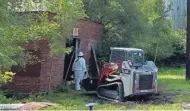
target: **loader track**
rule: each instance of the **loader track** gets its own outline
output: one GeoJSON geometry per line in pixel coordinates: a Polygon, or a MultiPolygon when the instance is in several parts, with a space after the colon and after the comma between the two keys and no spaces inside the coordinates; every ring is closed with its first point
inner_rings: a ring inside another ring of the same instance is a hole
{"type": "Polygon", "coordinates": [[[98,97],[106,100],[115,101],[123,101],[124,99],[124,93],[123,84],[120,82],[116,82],[112,83],[100,86],[99,88],[98,86],[98,90],[99,90],[97,94],[98,97]],[[112,86],[113,85],[117,85],[117,88],[113,90],[112,91],[114,93],[110,94],[108,93],[111,92],[111,90],[107,90],[103,88],[105,87],[106,88],[108,86],[112,86]]]}
{"type": "Polygon", "coordinates": [[[132,107],[133,105],[140,104],[151,104],[155,105],[166,104],[173,104],[174,102],[173,97],[174,95],[167,93],[163,93],[159,92],[156,94],[149,97],[144,96],[140,97],[126,98],[125,98],[123,102],[117,101],[110,101],[107,99],[108,100],[98,98],[96,95],[96,92],[90,94],[86,94],[84,95],[89,96],[90,100],[86,100],[89,102],[93,102],[95,101],[102,104],[107,103],[121,105],[125,105],[130,106],[132,107]]]}

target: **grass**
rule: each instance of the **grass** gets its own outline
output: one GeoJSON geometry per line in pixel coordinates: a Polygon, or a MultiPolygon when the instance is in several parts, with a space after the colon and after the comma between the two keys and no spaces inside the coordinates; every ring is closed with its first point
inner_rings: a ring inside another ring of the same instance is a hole
{"type": "Polygon", "coordinates": [[[138,105],[134,108],[137,110],[181,110],[182,109],[180,105],[181,104],[167,104],[163,105],[138,105]]]}
{"type": "Polygon", "coordinates": [[[175,94],[175,102],[178,103],[186,102],[190,102],[190,81],[186,81],[185,78],[185,68],[161,68],[158,78],[159,78],[159,85],[165,90],[163,91],[169,92],[175,94]],[[164,86],[166,87],[163,87],[164,86]]]}
{"type": "Polygon", "coordinates": [[[94,95],[88,96],[90,95],[77,94],[70,92],[65,92],[64,90],[60,90],[63,92],[52,93],[45,95],[33,95],[33,94],[28,97],[23,99],[15,98],[8,99],[0,94],[0,103],[11,103],[38,101],[46,101],[56,103],[60,105],[56,106],[53,106],[44,108],[41,110],[78,110],[76,109],[84,110],[88,110],[88,107],[85,106],[86,103],[93,102],[98,103],[98,105],[93,109],[98,110],[179,110],[183,109],[180,105],[184,102],[190,102],[190,83],[189,81],[185,81],[185,69],[183,68],[168,68],[164,67],[159,69],[158,79],[158,83],[159,91],[163,93],[160,94],[165,94],[164,97],[172,97],[173,103],[168,103],[164,101],[166,100],[161,100],[160,102],[154,103],[148,102],[150,103],[142,103],[138,102],[128,101],[124,103],[112,103],[109,101],[104,101],[99,99],[94,95]]]}
{"type": "Polygon", "coordinates": [[[190,91],[190,81],[186,81],[185,78],[185,68],[161,68],[161,69],[158,76],[159,84],[167,86],[165,89],[165,90],[170,91],[175,91],[186,92],[190,91]]]}

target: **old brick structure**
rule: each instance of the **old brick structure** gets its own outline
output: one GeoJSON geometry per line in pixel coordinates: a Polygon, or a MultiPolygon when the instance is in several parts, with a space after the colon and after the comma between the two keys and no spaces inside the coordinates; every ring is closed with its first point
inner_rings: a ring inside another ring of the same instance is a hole
{"type": "Polygon", "coordinates": [[[55,57],[50,56],[49,51],[50,51],[49,42],[45,40],[41,40],[36,43],[39,47],[36,48],[38,49],[34,49],[35,47],[33,43],[28,43],[22,44],[27,51],[33,51],[37,50],[38,52],[37,56],[40,58],[41,62],[37,64],[30,66],[26,67],[26,71],[21,71],[23,72],[18,71],[14,77],[12,82],[5,86],[5,88],[10,88],[8,89],[24,93],[31,92],[36,92],[40,91],[41,92],[45,92],[53,90],[57,87],[57,85],[61,84],[63,75],[63,73],[64,65],[63,67],[64,61],[64,57],[62,56],[53,56],[55,57]]]}
{"type": "MultiPolygon", "coordinates": [[[[50,49],[48,40],[42,40],[37,42],[38,47],[36,52],[35,53],[41,60],[43,62],[30,66],[29,65],[27,69],[26,67],[26,72],[17,72],[15,76],[14,77],[12,82],[4,86],[5,89],[9,88],[8,89],[24,93],[33,92],[46,92],[50,91],[55,90],[57,86],[61,84],[63,80],[64,70],[64,56],[57,56],[51,57],[49,53],[50,49]]],[[[79,30],[79,36],[81,40],[80,46],[85,55],[85,59],[86,59],[88,64],[90,56],[90,53],[91,50],[90,45],[91,45],[95,46],[98,41],[100,41],[103,33],[103,25],[99,23],[93,22],[89,20],[84,19],[79,22],[78,26],[79,30]]],[[[24,48],[29,51],[34,51],[34,47],[35,47],[33,43],[27,43],[23,44],[24,48]]],[[[65,44],[63,41],[63,46],[65,46],[65,44]]]]}
{"type": "Polygon", "coordinates": [[[84,54],[87,64],[88,64],[90,56],[91,56],[91,46],[96,47],[97,43],[100,41],[101,41],[102,36],[103,32],[103,25],[101,23],[93,22],[89,20],[84,20],[86,19],[82,20],[81,20],[78,27],[79,29],[79,37],[81,41],[80,42],[80,47],[84,54]]]}

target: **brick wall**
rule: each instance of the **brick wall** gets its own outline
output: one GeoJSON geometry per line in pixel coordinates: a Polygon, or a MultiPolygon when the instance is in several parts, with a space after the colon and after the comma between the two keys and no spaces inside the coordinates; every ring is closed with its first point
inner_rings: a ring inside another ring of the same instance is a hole
{"type": "Polygon", "coordinates": [[[60,85],[63,80],[63,74],[64,64],[64,60],[63,58],[65,57],[56,56],[52,57],[48,55],[47,56],[46,54],[44,58],[45,60],[42,65],[41,73],[40,78],[40,91],[45,92],[43,91],[55,90],[58,85],[60,85]]]}
{"type": "Polygon", "coordinates": [[[61,84],[63,80],[63,73],[64,65],[64,61],[63,57],[59,57],[58,56],[51,58],[53,59],[52,62],[52,71],[51,69],[52,74],[51,81],[50,80],[51,85],[51,89],[54,90],[55,90],[57,86],[61,84]]]}
{"type": "Polygon", "coordinates": [[[40,78],[38,77],[26,77],[18,76],[14,76],[13,81],[2,88],[4,89],[8,89],[12,91],[22,92],[23,93],[34,92],[38,92],[39,90],[40,78]]]}
{"type": "Polygon", "coordinates": [[[84,20],[86,19],[82,20],[81,20],[78,26],[79,30],[79,37],[81,38],[81,42],[80,45],[81,49],[83,52],[84,53],[87,64],[89,63],[89,59],[91,55],[90,56],[91,48],[90,46],[93,45],[91,46],[96,46],[96,43],[101,40],[103,33],[103,25],[99,23],[94,22],[89,20],[84,20]]]}
{"type": "MultiPolygon", "coordinates": [[[[40,46],[35,48],[40,51],[41,69],[39,77],[31,77],[31,75],[19,76],[17,76],[18,74],[15,75],[12,82],[4,86],[4,89],[8,89],[7,88],[12,90],[24,93],[33,92],[40,92],[38,91],[45,92],[55,90],[56,87],[60,84],[61,84],[63,76],[64,62],[63,60],[64,56],[55,56],[51,57],[49,53],[50,49],[49,44],[49,42],[45,40],[41,40],[41,41],[36,42],[37,46],[40,46]]],[[[28,43],[20,44],[27,50],[34,50],[35,46],[32,42],[28,43]]],[[[64,43],[63,41],[63,45],[64,47],[64,43]]]]}

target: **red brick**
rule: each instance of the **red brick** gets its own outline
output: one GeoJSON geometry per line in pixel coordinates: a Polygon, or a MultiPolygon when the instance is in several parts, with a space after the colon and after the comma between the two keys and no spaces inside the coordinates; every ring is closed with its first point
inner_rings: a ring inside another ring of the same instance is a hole
{"type": "MultiPolygon", "coordinates": [[[[41,40],[36,42],[36,43],[39,47],[36,49],[40,50],[41,55],[40,56],[42,61],[41,65],[41,69],[40,76],[38,77],[26,77],[14,76],[14,78],[12,82],[4,86],[4,88],[9,88],[9,89],[25,93],[32,92],[47,92],[50,90],[55,90],[57,86],[61,84],[63,80],[64,59],[64,57],[62,56],[55,56],[52,58],[49,53],[50,50],[49,43],[47,40],[41,40]],[[50,88],[49,90],[49,86],[50,84],[50,88]],[[51,76],[51,80],[50,78],[51,76]]],[[[87,20],[81,20],[78,25],[79,31],[79,36],[81,39],[81,48],[85,55],[85,58],[87,63],[89,62],[90,54],[91,48],[90,50],[90,45],[92,45],[92,41],[100,41],[103,33],[103,25],[98,23],[95,23],[91,21],[87,20]]],[[[34,44],[31,42],[27,43],[20,44],[22,45],[20,46],[24,46],[25,49],[30,50],[34,50],[34,44]]],[[[64,43],[63,41],[63,47],[65,47],[64,43]]]]}

